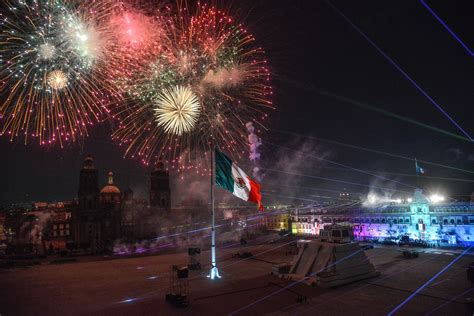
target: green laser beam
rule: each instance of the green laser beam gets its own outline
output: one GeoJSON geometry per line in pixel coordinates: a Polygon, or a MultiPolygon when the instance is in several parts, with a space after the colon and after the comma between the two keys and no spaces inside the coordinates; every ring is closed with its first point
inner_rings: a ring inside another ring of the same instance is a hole
{"type": "Polygon", "coordinates": [[[472,142],[466,137],[461,136],[443,129],[432,126],[401,115],[393,113],[375,106],[370,105],[353,99],[335,94],[324,90],[316,89],[316,93],[339,100],[344,102],[349,103],[358,107],[376,112],[416,125],[454,138],[465,141],[472,142]]]}
{"type": "MultiPolygon", "coordinates": [[[[373,149],[363,147],[344,143],[323,138],[298,134],[293,132],[272,129],[272,131],[284,134],[305,138],[316,140],[341,146],[378,154],[387,156],[406,160],[414,162],[416,159],[409,157],[373,149]]],[[[450,166],[424,160],[417,159],[417,161],[425,164],[440,167],[458,171],[463,172],[474,174],[474,171],[450,166]]]]}

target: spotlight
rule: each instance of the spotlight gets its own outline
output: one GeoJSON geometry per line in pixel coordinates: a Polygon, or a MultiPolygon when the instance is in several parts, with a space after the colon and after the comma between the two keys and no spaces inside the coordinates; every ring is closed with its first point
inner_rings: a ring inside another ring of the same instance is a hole
{"type": "Polygon", "coordinates": [[[434,203],[438,203],[443,201],[445,200],[444,196],[438,195],[439,194],[435,194],[431,195],[429,199],[430,199],[430,201],[434,203]]]}

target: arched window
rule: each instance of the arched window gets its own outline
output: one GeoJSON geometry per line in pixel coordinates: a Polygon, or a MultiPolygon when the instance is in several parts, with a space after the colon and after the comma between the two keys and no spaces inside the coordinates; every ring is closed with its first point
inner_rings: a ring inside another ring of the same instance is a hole
{"type": "Polygon", "coordinates": [[[444,219],[443,221],[444,225],[447,225],[448,223],[448,219],[444,219]]]}
{"type": "Polygon", "coordinates": [[[436,219],[432,219],[432,224],[435,224],[433,225],[437,224],[437,223],[436,219]]]}

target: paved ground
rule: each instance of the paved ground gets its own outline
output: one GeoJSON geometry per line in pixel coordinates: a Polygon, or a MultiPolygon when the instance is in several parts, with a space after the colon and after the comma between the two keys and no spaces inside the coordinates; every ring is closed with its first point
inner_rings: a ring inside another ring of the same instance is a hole
{"type": "MultiPolygon", "coordinates": [[[[247,247],[257,258],[244,260],[232,258],[233,253],[244,250],[239,247],[219,250],[222,279],[210,282],[203,274],[193,272],[189,280],[190,306],[185,309],[177,309],[166,303],[164,298],[169,282],[169,268],[171,264],[187,264],[186,253],[167,254],[137,258],[82,262],[59,265],[45,265],[13,270],[0,271],[0,315],[199,315],[226,315],[232,313],[239,315],[257,315],[266,314],[289,315],[385,315],[408,297],[419,287],[458,256],[423,252],[418,259],[402,259],[396,247],[385,247],[368,250],[367,255],[381,273],[380,277],[351,284],[335,289],[321,289],[301,284],[292,285],[290,291],[281,289],[291,283],[270,275],[272,262],[291,261],[287,240],[274,244],[251,245],[247,247]],[[298,295],[306,296],[309,300],[304,303],[296,303],[298,295]]],[[[401,309],[397,315],[423,315],[432,311],[434,315],[474,315],[473,306],[467,303],[474,300],[474,291],[466,276],[466,266],[474,260],[473,256],[464,256],[401,309]]],[[[208,263],[208,252],[203,252],[202,257],[204,264],[208,263]]]]}

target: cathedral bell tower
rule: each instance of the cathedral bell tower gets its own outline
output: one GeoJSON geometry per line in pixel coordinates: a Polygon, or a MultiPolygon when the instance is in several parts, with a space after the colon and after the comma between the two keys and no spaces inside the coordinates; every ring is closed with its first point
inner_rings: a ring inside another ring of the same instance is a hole
{"type": "Polygon", "coordinates": [[[98,174],[98,170],[94,168],[94,159],[89,154],[85,159],[83,167],[80,172],[80,180],[78,194],[78,200],[79,206],[81,210],[93,210],[98,209],[99,205],[99,197],[98,174]]]}
{"type": "Polygon", "coordinates": [[[154,208],[159,208],[164,210],[169,211],[171,206],[171,197],[170,182],[169,173],[164,167],[163,163],[159,162],[157,163],[155,171],[151,172],[150,195],[150,206],[154,208]]]}

